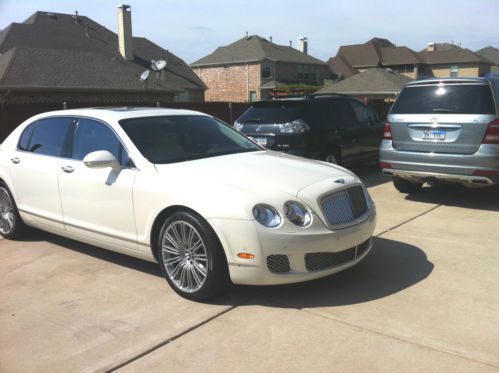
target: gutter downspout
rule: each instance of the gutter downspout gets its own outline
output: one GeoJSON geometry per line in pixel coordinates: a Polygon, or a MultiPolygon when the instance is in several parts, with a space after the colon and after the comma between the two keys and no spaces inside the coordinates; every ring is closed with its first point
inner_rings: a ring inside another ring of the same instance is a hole
{"type": "Polygon", "coordinates": [[[249,85],[249,63],[247,63],[247,79],[246,83],[247,93],[247,102],[251,101],[250,100],[249,85]]]}

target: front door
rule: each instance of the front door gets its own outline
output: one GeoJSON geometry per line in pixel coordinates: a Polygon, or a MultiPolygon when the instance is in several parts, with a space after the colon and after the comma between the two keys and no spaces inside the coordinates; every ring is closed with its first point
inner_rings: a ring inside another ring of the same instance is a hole
{"type": "Polygon", "coordinates": [[[71,152],[71,159],[60,161],[59,181],[61,200],[64,213],[64,222],[68,232],[85,237],[87,241],[91,240],[121,249],[136,250],[137,246],[136,241],[137,237],[134,213],[132,192],[137,171],[129,159],[126,150],[116,135],[107,124],[92,119],[80,118],[76,126],[71,152]],[[90,153],[99,150],[107,150],[114,155],[122,167],[118,172],[110,168],[94,169],[86,167],[83,162],[83,158],[90,153]]]}

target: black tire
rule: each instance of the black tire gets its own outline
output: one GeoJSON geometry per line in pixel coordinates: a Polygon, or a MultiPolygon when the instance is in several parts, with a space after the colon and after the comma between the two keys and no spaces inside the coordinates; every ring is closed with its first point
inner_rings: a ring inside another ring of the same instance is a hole
{"type": "Polygon", "coordinates": [[[208,223],[200,216],[191,212],[181,211],[170,215],[163,224],[159,234],[157,246],[158,259],[163,275],[173,290],[181,296],[188,299],[198,301],[211,297],[225,289],[230,282],[228,272],[228,266],[224,251],[216,234],[208,223]],[[186,236],[191,233],[185,233],[183,238],[175,236],[175,232],[182,234],[182,230],[187,231],[191,229],[197,233],[190,241],[186,236]],[[176,253],[171,251],[175,249],[173,241],[184,244],[176,253]],[[201,285],[196,282],[202,274],[203,269],[207,272],[201,285]],[[202,242],[203,249],[194,249],[200,242],[192,240],[199,238],[202,242]],[[188,286],[195,285],[191,289],[183,288],[182,283],[188,286]],[[168,231],[169,237],[165,235],[168,231]]]}
{"type": "Polygon", "coordinates": [[[341,158],[339,150],[334,148],[330,148],[329,150],[323,153],[322,158],[323,161],[332,164],[339,165],[341,161],[341,158]]]}
{"type": "Polygon", "coordinates": [[[12,240],[16,240],[21,238],[25,235],[27,228],[20,215],[17,206],[10,190],[4,182],[0,181],[0,235],[6,239],[12,240]],[[7,223],[7,218],[4,219],[5,214],[10,214],[8,219],[11,223],[7,223]],[[10,224],[10,229],[7,224],[10,224]]]}
{"type": "Polygon", "coordinates": [[[420,191],[422,188],[422,184],[424,183],[412,182],[411,181],[398,177],[393,177],[393,183],[395,187],[399,192],[408,194],[412,193],[416,193],[420,191]]]}

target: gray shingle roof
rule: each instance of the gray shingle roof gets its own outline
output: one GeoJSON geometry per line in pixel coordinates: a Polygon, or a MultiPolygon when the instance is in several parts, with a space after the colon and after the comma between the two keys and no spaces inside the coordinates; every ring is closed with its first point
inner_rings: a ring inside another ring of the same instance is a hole
{"type": "Polygon", "coordinates": [[[329,66],[330,68],[334,73],[343,77],[349,77],[358,73],[359,71],[348,63],[344,57],[340,55],[337,55],[337,56],[330,59],[329,62],[329,66]]]}
{"type": "Polygon", "coordinates": [[[448,43],[441,44],[436,44],[436,50],[432,51],[427,51],[426,49],[418,53],[421,60],[428,64],[437,64],[460,63],[477,63],[475,62],[491,63],[491,62],[468,49],[459,47],[448,43]]]}
{"type": "Polygon", "coordinates": [[[36,12],[23,23],[13,23],[0,33],[0,87],[73,88],[122,89],[144,89],[144,83],[137,78],[144,70],[149,68],[151,59],[167,59],[168,65],[156,83],[156,73],[151,73],[146,88],[175,92],[187,89],[202,90],[206,88],[204,84],[184,61],[144,38],[133,37],[134,51],[134,61],[125,61],[121,56],[118,49],[118,38],[116,34],[85,16],[78,16],[77,23],[71,14],[36,12]]]}
{"type": "Polygon", "coordinates": [[[245,37],[227,46],[219,47],[212,53],[192,63],[190,67],[195,67],[211,65],[218,65],[231,64],[245,62],[257,62],[268,59],[280,62],[288,62],[306,64],[326,64],[323,61],[288,46],[279,45],[271,42],[257,35],[245,37]]]}
{"type": "Polygon", "coordinates": [[[380,95],[395,94],[399,92],[406,83],[413,81],[410,78],[392,71],[382,68],[370,68],[365,71],[352,76],[346,79],[327,87],[321,89],[316,93],[341,93],[359,95],[380,95]]]}
{"type": "Polygon", "coordinates": [[[478,55],[496,64],[497,65],[499,65],[499,49],[491,46],[490,46],[483,48],[476,52],[478,55]]]}

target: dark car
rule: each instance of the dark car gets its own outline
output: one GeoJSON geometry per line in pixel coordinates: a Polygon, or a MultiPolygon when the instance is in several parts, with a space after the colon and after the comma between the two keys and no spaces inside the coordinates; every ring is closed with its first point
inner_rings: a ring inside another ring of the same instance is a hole
{"type": "Polygon", "coordinates": [[[373,160],[377,159],[379,145],[383,137],[383,123],[374,111],[355,98],[342,95],[313,95],[256,102],[234,123],[235,128],[246,135],[255,139],[257,143],[269,149],[309,158],[318,159],[333,163],[349,164],[373,160]]]}

